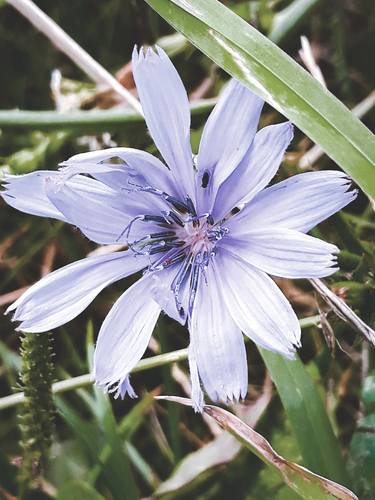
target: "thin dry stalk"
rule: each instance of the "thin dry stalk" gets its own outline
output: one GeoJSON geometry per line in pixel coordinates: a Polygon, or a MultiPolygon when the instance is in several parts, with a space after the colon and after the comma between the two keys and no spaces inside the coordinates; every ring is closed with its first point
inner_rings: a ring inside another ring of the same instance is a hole
{"type": "Polygon", "coordinates": [[[77,43],[54,21],[30,0],[8,0],[6,1],[22,14],[60,50],[88,75],[91,79],[99,85],[103,85],[111,88],[118,94],[131,106],[140,114],[143,116],[142,108],[140,102],[125,88],[118,81],[77,43]]]}
{"type": "Polygon", "coordinates": [[[320,295],[326,303],[330,306],[337,316],[357,330],[363,337],[374,345],[375,345],[375,331],[360,318],[356,314],[344,301],[331,291],[323,281],[319,279],[309,279],[310,282],[314,288],[320,295]]]}

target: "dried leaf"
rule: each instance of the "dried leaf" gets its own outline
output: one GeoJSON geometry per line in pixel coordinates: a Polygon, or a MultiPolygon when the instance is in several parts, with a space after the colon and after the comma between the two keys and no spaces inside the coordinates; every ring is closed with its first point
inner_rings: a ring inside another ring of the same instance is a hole
{"type": "MultiPolygon", "coordinates": [[[[277,454],[266,439],[251,428],[234,415],[226,410],[212,405],[205,405],[204,412],[212,417],[221,427],[229,432],[233,435],[264,462],[278,471],[286,484],[303,498],[310,500],[320,500],[337,499],[341,500],[358,499],[358,497],[348,489],[328,479],[313,473],[307,469],[295,463],[289,461],[277,454]]],[[[191,401],[185,398],[168,396],[161,396],[157,398],[182,404],[187,406],[191,406],[191,401]]]]}
{"type": "MultiPolygon", "coordinates": [[[[169,478],[161,484],[155,493],[159,495],[174,493],[191,483],[203,474],[207,474],[221,465],[229,463],[235,459],[241,448],[241,443],[228,433],[222,430],[218,426],[220,434],[207,444],[186,456],[178,465],[169,478]]],[[[236,405],[235,410],[248,425],[255,426],[270,402],[272,395],[272,384],[271,379],[267,377],[264,385],[263,392],[253,404],[247,405],[236,405]]],[[[202,416],[212,421],[209,417],[203,414],[202,416]]]]}

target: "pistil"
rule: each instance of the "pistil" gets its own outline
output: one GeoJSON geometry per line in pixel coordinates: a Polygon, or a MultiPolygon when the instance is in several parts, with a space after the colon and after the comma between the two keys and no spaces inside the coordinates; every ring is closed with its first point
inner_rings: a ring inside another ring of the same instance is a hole
{"type": "Polygon", "coordinates": [[[195,207],[192,201],[188,196],[182,201],[161,191],[148,186],[143,187],[138,186],[139,190],[160,196],[165,201],[169,208],[168,210],[162,210],[160,215],[148,214],[141,215],[134,218],[122,233],[127,235],[129,248],[137,254],[152,256],[161,255],[149,265],[147,272],[159,272],[172,266],[179,265],[170,287],[173,294],[177,311],[182,319],[186,320],[186,314],[191,314],[195,299],[197,290],[201,277],[205,277],[206,268],[215,254],[215,244],[228,233],[228,229],[224,227],[219,223],[215,224],[211,214],[204,214],[198,215],[195,207]],[[156,224],[161,230],[144,236],[131,242],[131,233],[135,223],[151,223],[156,224]],[[186,291],[188,286],[187,312],[182,303],[182,297],[186,291]]]}

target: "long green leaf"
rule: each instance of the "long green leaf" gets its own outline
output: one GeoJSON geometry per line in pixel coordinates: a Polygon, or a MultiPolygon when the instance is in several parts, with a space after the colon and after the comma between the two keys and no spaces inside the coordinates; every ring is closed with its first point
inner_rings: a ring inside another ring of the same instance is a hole
{"type": "Polygon", "coordinates": [[[319,394],[299,357],[294,360],[289,360],[279,355],[260,348],[260,352],[275,384],[284,407],[292,425],[303,458],[303,462],[308,468],[317,473],[343,484],[348,484],[348,478],[337,440],[334,435],[331,425],[319,394]]]}
{"type": "MultiPolygon", "coordinates": [[[[122,500],[124,492],[126,490],[128,500],[135,500],[138,496],[137,490],[126,454],[123,452],[120,437],[117,433],[113,414],[109,403],[103,414],[103,405],[97,401],[98,405],[97,412],[102,413],[101,418],[98,414],[94,415],[96,422],[88,422],[82,418],[76,409],[58,396],[55,401],[59,413],[65,422],[70,426],[88,458],[98,472],[107,488],[110,490],[112,495],[115,500],[122,500]]],[[[103,394],[103,399],[108,396],[103,394]]],[[[95,479],[97,474],[93,474],[95,479]]]]}
{"type": "Polygon", "coordinates": [[[216,0],[146,0],[147,3],[203,52],[234,77],[241,81],[292,121],[314,141],[356,181],[368,195],[375,197],[375,138],[367,128],[340,102],[285,53],[272,42],[238,16],[216,0]]]}

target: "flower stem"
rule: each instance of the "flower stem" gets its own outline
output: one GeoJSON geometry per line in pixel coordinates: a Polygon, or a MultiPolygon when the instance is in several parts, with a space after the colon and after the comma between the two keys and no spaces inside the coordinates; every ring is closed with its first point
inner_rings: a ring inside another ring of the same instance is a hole
{"type": "MultiPolygon", "coordinates": [[[[146,358],[139,361],[132,371],[132,373],[140,372],[162,366],[168,364],[186,360],[188,355],[188,349],[181,349],[175,351],[146,358]]],[[[56,394],[92,385],[94,381],[92,374],[89,373],[57,382],[52,385],[52,393],[56,394]]],[[[21,392],[0,398],[0,411],[17,405],[25,401],[25,394],[21,392]]],[[[302,329],[317,325],[320,321],[320,315],[314,315],[316,316],[307,317],[300,320],[300,324],[302,329]]]]}
{"type": "MultiPolygon", "coordinates": [[[[144,120],[142,116],[132,110],[122,109],[119,111],[106,110],[100,111],[85,111],[79,110],[72,112],[42,111],[10,110],[0,110],[0,128],[40,130],[47,131],[56,130],[87,131],[110,130],[119,129],[124,130],[125,126],[133,127],[138,124],[144,125],[144,120]]],[[[211,110],[216,102],[216,99],[203,99],[191,103],[190,107],[193,117],[206,116],[211,110]]]]}

